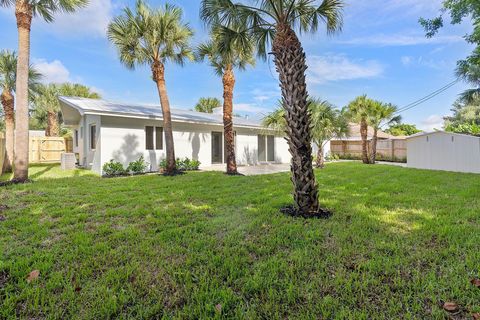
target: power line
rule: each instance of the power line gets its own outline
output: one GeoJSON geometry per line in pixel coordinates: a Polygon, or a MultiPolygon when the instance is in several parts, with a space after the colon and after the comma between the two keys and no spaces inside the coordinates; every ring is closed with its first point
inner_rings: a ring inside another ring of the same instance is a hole
{"type": "Polygon", "coordinates": [[[413,102],[399,109],[396,113],[397,114],[404,112],[418,106],[418,105],[422,104],[427,101],[442,93],[450,88],[460,81],[460,79],[455,79],[455,80],[451,82],[437,90],[424,97],[413,102]]]}

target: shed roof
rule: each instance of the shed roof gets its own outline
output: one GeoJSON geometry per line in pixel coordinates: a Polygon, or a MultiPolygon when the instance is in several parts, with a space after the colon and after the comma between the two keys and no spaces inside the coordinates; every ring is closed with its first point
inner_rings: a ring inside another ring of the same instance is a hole
{"type": "MultiPolygon", "coordinates": [[[[81,115],[89,114],[147,119],[154,119],[163,120],[162,108],[158,105],[151,105],[111,102],[98,99],[91,99],[75,97],[67,97],[63,96],[59,98],[66,124],[74,124],[76,120],[70,109],[73,108],[81,115]]],[[[223,124],[223,118],[222,114],[212,114],[180,109],[171,109],[172,122],[180,122],[204,124],[223,124]]],[[[234,117],[234,123],[236,127],[259,128],[264,128],[260,121],[239,117],[234,117]]]]}
{"type": "Polygon", "coordinates": [[[427,132],[421,132],[407,137],[406,139],[410,139],[428,135],[437,134],[442,134],[460,136],[473,138],[480,139],[480,137],[472,135],[458,133],[450,132],[442,130],[435,130],[437,131],[427,132]]]}

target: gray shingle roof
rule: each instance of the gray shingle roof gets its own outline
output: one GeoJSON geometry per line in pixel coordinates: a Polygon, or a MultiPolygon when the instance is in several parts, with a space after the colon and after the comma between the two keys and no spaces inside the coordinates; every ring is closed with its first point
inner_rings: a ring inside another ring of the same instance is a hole
{"type": "MultiPolygon", "coordinates": [[[[126,103],[119,103],[102,100],[73,97],[59,97],[60,102],[76,109],[82,114],[97,114],[115,116],[130,116],[136,118],[144,118],[163,119],[162,110],[160,106],[152,105],[146,105],[126,103]]],[[[223,118],[221,114],[211,114],[181,109],[171,109],[172,121],[181,122],[189,122],[207,124],[223,124],[223,118]]],[[[238,127],[244,127],[263,128],[260,121],[239,117],[234,117],[234,124],[238,127]]]]}

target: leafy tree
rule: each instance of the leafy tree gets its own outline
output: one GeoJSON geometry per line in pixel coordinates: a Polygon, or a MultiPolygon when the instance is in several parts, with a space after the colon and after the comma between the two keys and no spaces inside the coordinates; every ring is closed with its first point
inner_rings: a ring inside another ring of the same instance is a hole
{"type": "Polygon", "coordinates": [[[165,77],[165,71],[166,63],[170,62],[183,65],[187,59],[191,60],[195,59],[188,43],[193,35],[192,29],[182,21],[183,10],[173,5],[167,4],[158,9],[152,9],[143,0],[138,0],[134,12],[129,8],[125,8],[122,15],[115,18],[108,27],[108,39],[116,46],[120,61],[128,68],[133,70],[137,66],[148,65],[151,69],[153,81],[156,83],[162,109],[166,149],[167,167],[166,174],[174,174],[176,170],[173,134],[172,128],[170,104],[167,92],[165,77]]]}
{"type": "Polygon", "coordinates": [[[452,109],[453,115],[445,117],[445,126],[457,126],[465,124],[475,124],[480,125],[480,97],[472,99],[459,98],[454,104],[452,109]]]}
{"type": "Polygon", "coordinates": [[[344,111],[345,111],[345,116],[353,122],[360,124],[360,131],[362,142],[362,159],[363,163],[368,164],[370,163],[370,158],[368,152],[368,122],[371,111],[375,102],[374,100],[370,99],[365,95],[356,98],[351,102],[349,104],[344,111]]]}
{"type": "Polygon", "coordinates": [[[384,131],[394,136],[409,136],[421,132],[416,126],[411,124],[406,124],[399,123],[395,124],[391,124],[388,129],[384,131]]]}
{"type": "MultiPolygon", "coordinates": [[[[0,101],[3,107],[3,112],[6,142],[6,156],[4,164],[4,172],[11,172],[14,159],[14,154],[15,148],[14,144],[15,118],[15,112],[14,108],[15,102],[15,86],[17,71],[17,53],[10,51],[4,50],[0,52],[0,86],[1,92],[0,97],[0,101]]],[[[31,65],[28,71],[29,74],[28,79],[30,92],[34,91],[38,85],[41,76],[31,65]]]]}
{"type": "Polygon", "coordinates": [[[195,107],[195,111],[199,112],[208,113],[213,113],[213,110],[221,107],[221,101],[217,98],[205,98],[201,97],[195,107]]]}
{"type": "Polygon", "coordinates": [[[480,136],[480,125],[475,123],[465,123],[461,124],[448,124],[445,128],[446,131],[457,133],[472,135],[476,136],[480,136]]]}
{"type": "Polygon", "coordinates": [[[249,65],[255,65],[254,54],[254,44],[249,34],[242,30],[244,25],[229,24],[228,26],[223,26],[219,24],[212,24],[210,34],[210,41],[199,46],[198,51],[198,58],[201,60],[207,59],[217,75],[222,77],[224,102],[223,107],[224,137],[226,150],[227,174],[238,174],[235,156],[233,121],[233,94],[235,83],[235,78],[234,69],[244,70],[249,65]]]}
{"type": "Polygon", "coordinates": [[[87,0],[63,0],[59,1],[51,0],[0,0],[0,7],[15,7],[15,11],[18,33],[18,58],[16,78],[16,119],[15,142],[15,160],[14,181],[23,182],[28,179],[28,171],[29,133],[28,135],[29,115],[29,79],[30,57],[30,34],[32,18],[36,16],[40,16],[46,21],[51,23],[54,19],[54,14],[58,12],[73,12],[79,8],[87,5],[87,0]]]}
{"type": "Polygon", "coordinates": [[[65,83],[61,84],[56,84],[40,85],[33,99],[33,116],[36,121],[36,125],[42,128],[45,128],[45,136],[60,136],[61,122],[60,104],[58,98],[60,96],[69,96],[94,99],[99,99],[102,97],[97,93],[92,91],[89,87],[80,84],[65,83]]]}
{"type": "Polygon", "coordinates": [[[371,165],[376,163],[376,155],[378,136],[378,132],[382,126],[401,122],[401,116],[394,116],[398,110],[396,106],[378,101],[373,101],[369,109],[368,123],[373,129],[373,133],[371,149],[370,160],[371,165]]]}
{"type": "Polygon", "coordinates": [[[451,20],[451,24],[459,24],[466,20],[471,20],[473,24],[473,32],[464,36],[467,42],[476,46],[471,55],[465,59],[458,61],[456,75],[476,87],[463,93],[463,98],[470,100],[480,95],[480,1],[476,0],[444,0],[442,10],[440,16],[432,19],[428,19],[420,18],[420,24],[425,28],[427,37],[434,37],[444,25],[443,13],[449,13],[451,20]]]}
{"type": "MultiPolygon", "coordinates": [[[[340,111],[327,101],[316,99],[310,99],[309,104],[309,111],[311,115],[312,123],[312,141],[318,146],[317,159],[316,164],[317,168],[324,168],[324,148],[327,142],[334,138],[340,138],[348,136],[349,130],[348,121],[340,111]]],[[[275,130],[281,132],[285,131],[286,127],[285,114],[285,110],[280,104],[279,108],[268,114],[263,118],[262,122],[264,126],[275,130]]]]}
{"type": "Polygon", "coordinates": [[[297,36],[297,32],[313,32],[317,31],[321,23],[325,23],[329,34],[341,30],[343,0],[324,0],[320,2],[312,0],[270,0],[233,2],[232,0],[203,0],[201,7],[201,16],[209,25],[220,24],[227,27],[234,21],[244,26],[254,36],[259,56],[265,59],[270,51],[272,55],[279,77],[286,120],[289,149],[292,155],[291,169],[294,188],[294,200],[299,214],[306,216],[319,212],[318,189],[313,171],[310,128],[311,121],[308,109],[308,97],[305,73],[307,68],[305,54],[300,41],[297,36]]]}

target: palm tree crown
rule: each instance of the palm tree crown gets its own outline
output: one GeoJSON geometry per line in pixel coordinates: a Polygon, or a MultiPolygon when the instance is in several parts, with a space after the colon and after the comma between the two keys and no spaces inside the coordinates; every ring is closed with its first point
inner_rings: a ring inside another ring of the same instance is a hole
{"type": "MultiPolygon", "coordinates": [[[[62,12],[71,13],[75,11],[79,8],[86,6],[88,4],[88,0],[25,0],[21,2],[26,4],[30,9],[33,16],[38,16],[42,17],[46,21],[51,23],[54,19],[54,14],[58,12],[62,12]]],[[[5,7],[10,7],[16,4],[17,0],[0,0],[0,6],[5,7]]]]}
{"type": "MultiPolygon", "coordinates": [[[[0,88],[4,91],[10,92],[14,92],[15,88],[17,69],[17,55],[15,51],[6,50],[2,50],[0,53],[0,88]]],[[[31,65],[29,69],[29,82],[28,86],[31,94],[34,93],[40,80],[44,77],[31,65]]]]}
{"type": "Polygon", "coordinates": [[[136,65],[150,65],[154,62],[159,62],[163,64],[169,61],[183,65],[186,59],[193,60],[193,54],[189,46],[189,40],[193,36],[193,32],[189,25],[182,22],[181,19],[183,14],[181,9],[167,3],[163,8],[156,10],[151,9],[144,1],[140,0],[136,4],[136,11],[135,13],[128,7],[124,9],[124,14],[115,18],[108,28],[108,38],[117,48],[120,60],[127,68],[134,69],[136,65]]]}
{"type": "MultiPolygon", "coordinates": [[[[287,26],[302,33],[305,32],[315,32],[319,29],[320,22],[325,22],[327,28],[327,32],[332,33],[341,30],[343,22],[341,10],[343,4],[343,0],[324,0],[320,2],[313,0],[259,0],[255,1],[255,6],[248,5],[243,3],[235,3],[231,0],[203,0],[201,7],[201,17],[206,23],[211,25],[215,24],[230,25],[234,22],[244,25],[244,30],[250,31],[255,37],[258,55],[263,58],[266,58],[269,46],[272,42],[275,36],[278,26],[287,26]]],[[[249,1],[242,1],[246,3],[249,1]]]]}
{"type": "Polygon", "coordinates": [[[200,98],[198,102],[195,106],[195,111],[200,112],[209,113],[213,113],[213,109],[220,108],[221,106],[221,101],[217,98],[200,98]]]}

